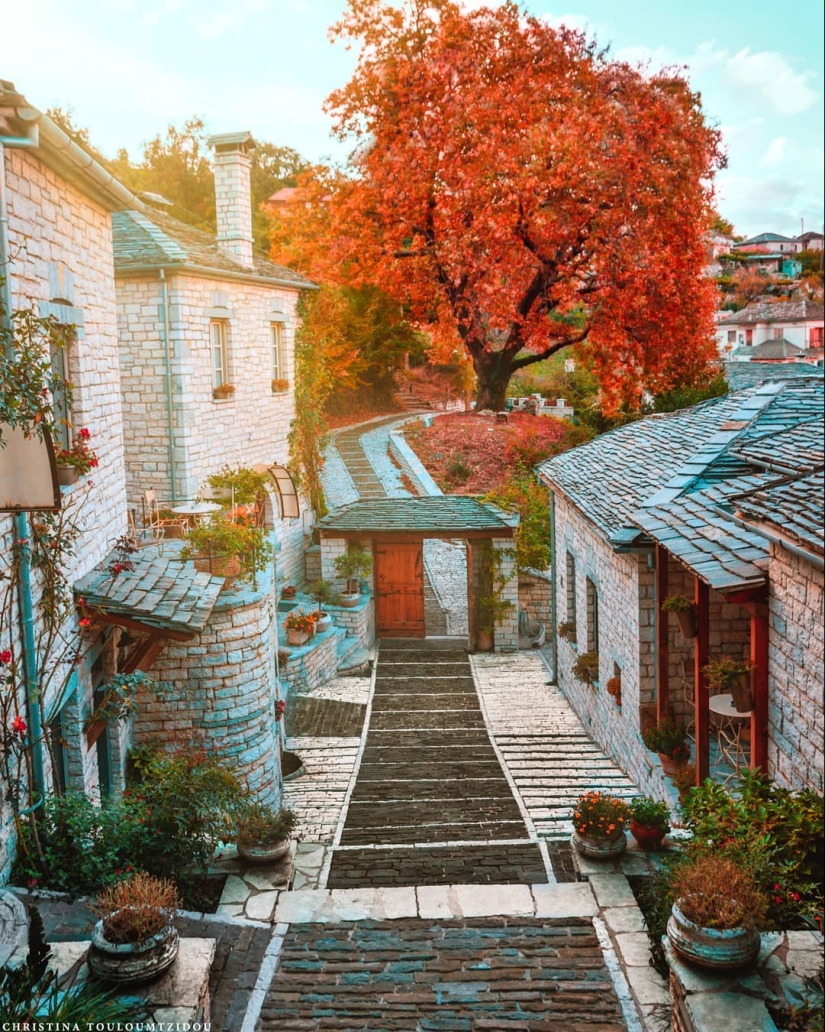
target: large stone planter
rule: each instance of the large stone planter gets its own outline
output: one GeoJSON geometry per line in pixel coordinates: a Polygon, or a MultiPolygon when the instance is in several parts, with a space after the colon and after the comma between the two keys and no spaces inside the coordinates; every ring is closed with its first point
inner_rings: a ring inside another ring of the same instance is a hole
{"type": "Polygon", "coordinates": [[[249,863],[272,863],[282,858],[289,852],[291,839],[287,838],[268,845],[245,845],[237,844],[238,855],[249,863]]]}
{"type": "Polygon", "coordinates": [[[703,967],[715,970],[725,970],[743,967],[754,962],[759,955],[761,939],[759,933],[751,926],[722,930],[703,928],[688,920],[681,911],[677,902],[673,907],[667,926],[667,936],[675,951],[687,961],[703,967]]]}
{"type": "Polygon", "coordinates": [[[147,982],[158,977],[171,966],[177,956],[179,948],[179,934],[171,923],[150,939],[137,944],[114,944],[105,939],[102,919],[94,927],[88,958],[89,969],[96,977],[113,986],[130,986],[147,982]]]}
{"type": "Polygon", "coordinates": [[[627,845],[627,840],[623,830],[606,839],[583,836],[574,830],[571,841],[576,850],[583,855],[595,859],[610,859],[623,853],[627,845]]]}

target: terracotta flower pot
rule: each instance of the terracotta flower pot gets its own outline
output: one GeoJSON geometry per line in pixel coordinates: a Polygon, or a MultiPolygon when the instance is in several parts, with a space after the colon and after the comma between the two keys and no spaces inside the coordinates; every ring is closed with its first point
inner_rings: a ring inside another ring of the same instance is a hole
{"type": "Polygon", "coordinates": [[[294,629],[287,629],[286,633],[288,645],[299,646],[303,645],[310,639],[310,633],[306,631],[301,631],[294,629]]]}
{"type": "Polygon", "coordinates": [[[493,650],[493,645],[494,643],[492,631],[486,630],[477,630],[475,635],[476,641],[476,651],[483,652],[489,652],[493,650]]]}
{"type": "Polygon", "coordinates": [[[357,592],[342,592],[340,595],[340,604],[342,607],[351,608],[356,606],[360,603],[361,597],[361,591],[357,592]]]}
{"type": "Polygon", "coordinates": [[[687,961],[711,969],[723,970],[742,967],[753,962],[758,956],[761,942],[760,935],[751,925],[732,929],[720,930],[700,927],[687,919],[676,902],[673,906],[667,926],[667,936],[674,950],[687,961]]]}
{"type": "Polygon", "coordinates": [[[683,637],[687,639],[695,639],[697,632],[694,607],[688,609],[678,611],[675,613],[683,637]]]}
{"type": "Polygon", "coordinates": [[[287,837],[274,843],[263,845],[237,844],[237,850],[240,857],[250,863],[271,863],[277,861],[289,852],[291,839],[287,837]]]}
{"type": "Polygon", "coordinates": [[[74,466],[64,465],[58,465],[57,468],[59,486],[69,486],[76,483],[79,477],[78,469],[74,466]]]}
{"type": "Polygon", "coordinates": [[[661,763],[664,774],[673,774],[686,765],[690,757],[683,757],[673,758],[663,753],[657,753],[661,763]]]}
{"type": "Polygon", "coordinates": [[[596,838],[583,835],[574,830],[571,841],[575,849],[583,855],[595,859],[609,859],[617,856],[624,852],[627,845],[627,841],[624,831],[618,831],[608,838],[596,838]]]}
{"type": "Polygon", "coordinates": [[[630,831],[636,841],[643,850],[647,851],[656,850],[661,844],[666,833],[657,827],[647,827],[638,823],[635,819],[631,819],[630,824],[630,831]]]}
{"type": "Polygon", "coordinates": [[[742,674],[734,681],[730,685],[733,704],[737,711],[742,712],[750,712],[753,707],[752,698],[750,688],[750,672],[742,674]]]}
{"type": "Polygon", "coordinates": [[[153,937],[138,944],[112,944],[105,938],[102,919],[94,926],[88,958],[88,965],[92,974],[111,985],[122,986],[131,986],[157,978],[172,965],[178,955],[179,943],[178,932],[171,923],[153,937]]]}

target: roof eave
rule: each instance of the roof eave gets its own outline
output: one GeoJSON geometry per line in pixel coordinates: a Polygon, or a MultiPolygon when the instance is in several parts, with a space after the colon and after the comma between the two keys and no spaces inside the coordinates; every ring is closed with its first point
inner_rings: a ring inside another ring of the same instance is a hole
{"type": "Polygon", "coordinates": [[[216,280],[230,280],[242,282],[250,282],[270,286],[275,286],[300,292],[306,290],[319,290],[319,285],[308,280],[298,283],[274,277],[267,277],[239,271],[218,269],[187,262],[169,261],[119,267],[115,261],[115,278],[136,278],[160,272],[158,271],[184,273],[216,280]]]}

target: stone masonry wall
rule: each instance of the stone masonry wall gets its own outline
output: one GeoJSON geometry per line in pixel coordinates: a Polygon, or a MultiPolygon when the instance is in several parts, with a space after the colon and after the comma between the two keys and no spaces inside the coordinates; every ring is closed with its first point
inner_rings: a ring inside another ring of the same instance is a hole
{"type": "Polygon", "coordinates": [[[555,573],[557,580],[557,624],[573,620],[568,604],[569,575],[567,553],[575,559],[576,643],[558,637],[558,685],[600,747],[622,767],[645,793],[665,799],[665,783],[658,758],[644,747],[640,731],[640,707],[655,702],[654,659],[654,572],[644,555],[616,554],[588,520],[556,492],[555,509],[555,573]],[[595,587],[598,600],[598,625],[599,681],[592,687],[578,681],[571,672],[577,656],[587,650],[587,577],[595,587]],[[622,703],[619,707],[605,689],[608,678],[621,675],[622,703]]]}
{"type": "Polygon", "coordinates": [[[190,642],[169,644],[149,673],[166,687],[162,699],[143,692],[139,697],[134,727],[137,743],[158,743],[170,747],[193,732],[202,734],[211,746],[243,780],[258,800],[276,806],[280,798],[280,761],[277,724],[274,708],[276,699],[275,654],[277,635],[275,600],[268,588],[253,601],[236,606],[230,593],[220,599],[203,633],[190,642]]]}
{"type": "Polygon", "coordinates": [[[769,710],[768,757],[769,773],[781,784],[793,789],[810,788],[822,794],[823,787],[823,572],[802,558],[793,555],[779,546],[771,545],[769,574],[771,588],[769,602],[769,710]]]}
{"type": "Polygon", "coordinates": [[[551,631],[552,583],[552,571],[545,571],[519,570],[519,576],[518,593],[519,609],[525,611],[533,619],[545,625],[546,630],[549,637],[551,631]]]}
{"type": "MultiPolygon", "coordinates": [[[[75,503],[80,534],[68,574],[70,583],[85,574],[104,557],[115,540],[126,528],[122,423],[116,336],[114,284],[110,217],[107,211],[45,165],[31,152],[13,149],[6,152],[6,177],[12,262],[9,270],[14,308],[33,307],[40,315],[50,314],[77,326],[77,338],[67,350],[67,374],[75,386],[71,420],[75,428],[87,427],[101,463],[92,476],[64,492],[64,497],[75,503]]],[[[83,783],[90,790],[96,770],[95,749],[87,750],[84,736],[77,734],[76,721],[89,713],[91,686],[83,668],[78,673],[76,694],[65,710],[69,734],[82,752],[75,769],[90,773],[83,783]]],[[[8,813],[0,812],[0,882],[7,876],[13,842],[6,824],[8,813]]],[[[0,565],[9,558],[13,532],[11,516],[0,514],[0,565]]],[[[48,717],[55,706],[62,678],[47,691],[45,702],[48,717]]],[[[19,637],[12,642],[0,640],[0,650],[12,645],[19,656],[19,637]]],[[[74,615],[65,630],[68,637],[76,632],[74,615]]],[[[12,626],[20,626],[15,610],[12,626]]]]}

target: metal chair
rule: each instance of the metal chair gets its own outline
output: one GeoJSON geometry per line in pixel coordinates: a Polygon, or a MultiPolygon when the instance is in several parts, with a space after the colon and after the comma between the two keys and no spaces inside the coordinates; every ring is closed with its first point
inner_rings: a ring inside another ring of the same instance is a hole
{"type": "Polygon", "coordinates": [[[163,551],[164,532],[162,528],[146,525],[139,530],[136,523],[133,510],[129,510],[127,515],[128,523],[127,536],[130,544],[137,549],[141,549],[152,546],[158,546],[161,555],[163,551]]]}
{"type": "Polygon", "coordinates": [[[187,521],[179,516],[169,517],[161,516],[161,510],[155,489],[148,489],[143,492],[143,520],[144,528],[150,528],[155,532],[160,531],[160,536],[165,538],[167,529],[175,528],[178,532],[178,536],[185,534],[188,527],[187,521]]]}

